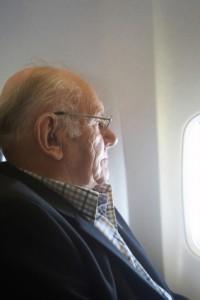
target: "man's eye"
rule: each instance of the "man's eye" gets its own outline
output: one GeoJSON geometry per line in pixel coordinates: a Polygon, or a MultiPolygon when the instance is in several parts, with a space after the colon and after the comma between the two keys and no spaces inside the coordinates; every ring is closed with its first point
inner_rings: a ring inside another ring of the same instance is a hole
{"type": "Polygon", "coordinates": [[[92,126],[96,126],[100,129],[105,129],[106,127],[105,121],[100,119],[93,119],[89,121],[89,125],[92,126]]]}
{"type": "Polygon", "coordinates": [[[101,120],[99,120],[98,123],[98,125],[100,129],[104,129],[105,127],[105,122],[101,120]]]}

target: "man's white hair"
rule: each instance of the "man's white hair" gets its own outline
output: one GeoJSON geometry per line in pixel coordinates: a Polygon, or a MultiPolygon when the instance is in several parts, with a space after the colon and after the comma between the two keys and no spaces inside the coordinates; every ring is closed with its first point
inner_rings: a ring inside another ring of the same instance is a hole
{"type": "MultiPolygon", "coordinates": [[[[20,80],[19,84],[15,84],[9,88],[4,88],[0,96],[0,148],[3,148],[11,142],[22,140],[30,131],[31,126],[40,113],[47,112],[49,107],[55,111],[61,111],[76,112],[79,104],[84,95],[82,90],[76,81],[72,79],[66,79],[57,68],[47,66],[49,67],[32,67],[29,75],[24,80],[20,80]]],[[[75,137],[80,135],[79,122],[71,119],[68,115],[64,117],[60,118],[63,123],[66,127],[66,129],[71,137],[75,137]]]]}

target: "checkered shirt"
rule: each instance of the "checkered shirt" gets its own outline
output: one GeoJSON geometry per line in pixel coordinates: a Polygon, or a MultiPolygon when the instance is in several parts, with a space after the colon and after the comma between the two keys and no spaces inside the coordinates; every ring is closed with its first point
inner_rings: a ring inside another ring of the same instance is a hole
{"type": "Polygon", "coordinates": [[[162,299],[170,300],[174,299],[162,288],[154,281],[136,258],[130,250],[121,236],[118,231],[117,223],[113,201],[111,185],[106,184],[98,186],[93,189],[89,189],[87,188],[69,184],[63,182],[40,176],[27,170],[23,170],[24,172],[37,179],[56,192],[65,198],[73,207],[79,211],[84,218],[93,223],[96,228],[109,240],[126,258],[129,262],[132,267],[138,274],[140,276],[164,298],[162,299]]]}

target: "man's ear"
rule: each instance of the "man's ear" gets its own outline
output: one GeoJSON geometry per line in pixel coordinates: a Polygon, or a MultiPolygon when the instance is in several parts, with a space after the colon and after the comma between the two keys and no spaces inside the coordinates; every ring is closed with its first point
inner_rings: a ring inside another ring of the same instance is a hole
{"type": "Polygon", "coordinates": [[[45,113],[40,116],[37,120],[35,124],[34,130],[36,139],[38,144],[43,152],[50,157],[56,160],[61,160],[63,157],[62,137],[63,136],[59,135],[59,131],[57,127],[57,119],[54,115],[49,113],[45,113]]]}

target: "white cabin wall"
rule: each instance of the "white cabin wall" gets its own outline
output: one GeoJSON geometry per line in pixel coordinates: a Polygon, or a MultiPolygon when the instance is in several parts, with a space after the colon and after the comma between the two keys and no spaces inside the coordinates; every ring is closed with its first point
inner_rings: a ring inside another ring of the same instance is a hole
{"type": "Polygon", "coordinates": [[[163,250],[165,276],[171,287],[187,295],[193,300],[200,300],[200,294],[199,279],[200,277],[200,258],[194,255],[189,248],[186,241],[184,223],[182,191],[182,139],[184,126],[191,117],[200,112],[200,21],[200,4],[199,0],[194,0],[190,1],[184,0],[153,0],[154,8],[155,56],[156,76],[156,90],[158,125],[159,149],[161,202],[162,222],[163,250]]]}
{"type": "Polygon", "coordinates": [[[114,186],[116,205],[130,224],[136,235],[144,245],[147,252],[158,269],[162,271],[161,219],[160,214],[158,167],[157,134],[156,121],[154,44],[152,10],[152,0],[103,0],[99,1],[89,0],[42,0],[38,1],[26,0],[8,0],[0,3],[0,64],[1,68],[0,77],[0,86],[15,71],[32,62],[44,62],[67,66],[85,76],[95,87],[100,97],[114,116],[113,127],[120,138],[118,146],[112,150],[111,159],[111,180],[114,186]]]}

